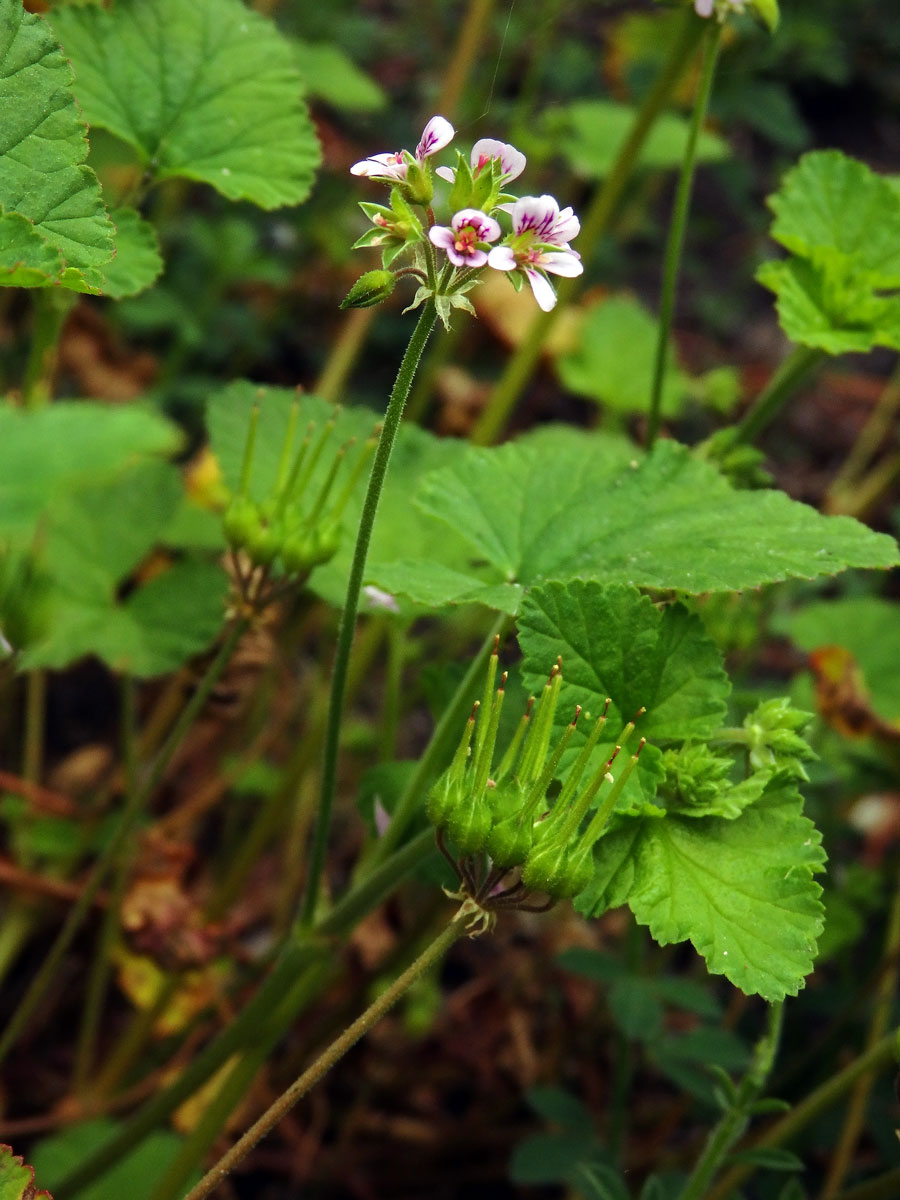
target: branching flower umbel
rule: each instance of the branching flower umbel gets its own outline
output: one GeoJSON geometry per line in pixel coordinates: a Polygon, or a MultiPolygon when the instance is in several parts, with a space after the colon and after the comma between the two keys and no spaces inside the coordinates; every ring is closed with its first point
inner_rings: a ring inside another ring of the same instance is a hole
{"type": "Polygon", "coordinates": [[[389,205],[360,204],[372,225],[354,245],[380,247],[383,271],[366,273],[343,303],[345,307],[377,303],[391,293],[393,277],[413,276],[420,282],[411,309],[431,299],[446,326],[453,307],[474,312],[467,295],[487,266],[506,273],[518,291],[527,279],[542,310],[552,310],[557,300],[549,275],[573,277],[583,272],[580,256],[569,244],[579,233],[580,223],[570,207],[562,209],[552,196],[518,198],[503,190],[525,170],[526,158],[516,147],[492,138],[478,139],[467,158],[458,152],[456,165],[433,168],[430,159],[453,140],[454,129],[444,117],[437,115],[428,122],[416,150],[379,153],[354,164],[350,172],[388,185],[391,189],[389,205]],[[440,224],[433,209],[435,174],[451,185],[447,203],[449,220],[440,224]],[[397,268],[391,265],[404,254],[412,261],[397,268]],[[504,236],[503,224],[508,222],[512,229],[504,236]]]}

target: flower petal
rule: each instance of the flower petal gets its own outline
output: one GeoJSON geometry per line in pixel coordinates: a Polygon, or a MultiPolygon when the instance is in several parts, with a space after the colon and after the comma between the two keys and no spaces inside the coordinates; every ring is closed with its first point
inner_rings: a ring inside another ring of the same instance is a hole
{"type": "Polygon", "coordinates": [[[509,246],[504,245],[493,248],[488,255],[488,265],[498,270],[505,271],[511,271],[517,269],[517,263],[513,251],[509,246]]]}
{"type": "Polygon", "coordinates": [[[518,235],[529,230],[534,231],[538,241],[545,241],[544,233],[552,228],[559,214],[558,202],[552,196],[544,195],[540,197],[527,196],[520,198],[515,204],[512,211],[512,220],[514,232],[518,235]]]}
{"type": "Polygon", "coordinates": [[[542,311],[548,312],[556,306],[557,298],[554,290],[548,279],[539,272],[525,266],[525,272],[530,284],[535,298],[542,311]]]}
{"type": "Polygon", "coordinates": [[[415,153],[416,158],[421,162],[424,158],[434,154],[452,141],[455,134],[454,128],[450,122],[440,115],[436,115],[430,119],[426,125],[415,153]]]}
{"type": "Polygon", "coordinates": [[[349,172],[356,176],[396,179],[400,180],[405,179],[408,167],[402,158],[402,153],[383,152],[373,155],[352,165],[349,172]]]}
{"type": "Polygon", "coordinates": [[[480,241],[489,242],[495,241],[501,235],[501,229],[498,223],[482,211],[471,208],[460,210],[451,218],[452,229],[459,230],[471,225],[476,231],[480,241]]]}
{"type": "Polygon", "coordinates": [[[440,166],[435,169],[435,174],[452,184],[455,182],[456,170],[448,166],[440,166]]]}
{"type": "Polygon", "coordinates": [[[500,160],[501,170],[507,181],[517,178],[522,172],[526,164],[525,155],[509,144],[490,138],[478,139],[471,151],[470,162],[473,170],[477,170],[491,160],[496,158],[500,160]]]}
{"type": "Polygon", "coordinates": [[[454,245],[455,239],[455,235],[453,229],[449,227],[434,226],[429,231],[429,240],[436,246],[442,249],[448,250],[454,245]]]}
{"type": "Polygon", "coordinates": [[[562,251],[541,253],[536,263],[544,270],[557,275],[568,277],[576,277],[583,273],[583,266],[579,258],[573,253],[562,251]]]}

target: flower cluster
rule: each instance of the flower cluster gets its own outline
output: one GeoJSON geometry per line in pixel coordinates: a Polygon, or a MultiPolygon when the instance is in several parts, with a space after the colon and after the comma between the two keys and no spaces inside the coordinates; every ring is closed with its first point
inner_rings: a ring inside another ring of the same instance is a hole
{"type": "MultiPolygon", "coordinates": [[[[552,310],[557,299],[548,275],[575,277],[584,271],[579,254],[569,244],[579,233],[580,223],[570,207],[563,208],[549,195],[517,197],[506,192],[506,186],[524,172],[526,157],[512,145],[487,137],[475,142],[468,159],[458,152],[456,167],[438,166],[433,173],[450,184],[448,224],[437,224],[432,206],[434,190],[430,158],[451,143],[456,131],[443,116],[435,116],[428,122],[414,153],[404,150],[375,154],[351,166],[351,172],[391,186],[389,206],[364,203],[360,206],[373,225],[354,245],[380,247],[385,271],[403,251],[412,253],[413,265],[394,271],[396,275],[411,274],[419,279],[421,285],[411,308],[432,297],[445,323],[452,308],[472,309],[466,295],[484,267],[505,272],[517,290],[527,281],[542,311],[552,310]]],[[[391,290],[380,273],[370,272],[345,302],[347,306],[378,302],[391,290]]]]}
{"type": "Polygon", "coordinates": [[[434,785],[428,799],[428,817],[438,830],[438,842],[462,882],[460,897],[472,902],[469,912],[479,920],[487,920],[499,908],[535,909],[531,897],[538,892],[552,900],[575,896],[587,886],[593,873],[593,846],[606,830],[644,744],[625,760],[615,779],[609,770],[636,726],[632,720],[621,732],[611,755],[601,754],[600,766],[590,763],[607,725],[609,699],[568,768],[562,764],[580,717],[589,718],[577,707],[572,721],[554,743],[555,718],[562,684],[561,662],[554,666],[536,706],[533,697],[505,754],[494,764],[495,747],[504,697],[505,674],[494,691],[498,662],[496,642],[482,700],[472,712],[452,763],[434,785]],[[446,836],[460,857],[453,859],[446,847],[446,836]],[[486,876],[481,873],[485,853],[491,861],[486,876]],[[561,786],[552,800],[555,779],[561,779],[561,786]]]}

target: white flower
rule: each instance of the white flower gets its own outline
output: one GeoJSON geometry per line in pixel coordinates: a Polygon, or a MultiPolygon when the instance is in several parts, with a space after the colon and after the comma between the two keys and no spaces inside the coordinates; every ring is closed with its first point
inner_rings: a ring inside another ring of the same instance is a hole
{"type": "Polygon", "coordinates": [[[434,245],[446,251],[451,263],[458,267],[481,267],[487,263],[488,257],[485,246],[500,237],[501,229],[498,222],[478,209],[462,209],[453,216],[449,227],[435,226],[430,229],[429,238],[434,245]]]}
{"type": "Polygon", "coordinates": [[[488,256],[488,265],[501,271],[521,273],[528,280],[539,307],[547,313],[556,305],[556,294],[546,274],[574,277],[584,272],[580,257],[567,243],[580,231],[580,223],[570,207],[560,211],[557,201],[551,196],[545,195],[540,197],[523,197],[512,205],[503,206],[511,211],[513,232],[503,244],[492,249],[488,256]]]}
{"type": "MultiPolygon", "coordinates": [[[[386,152],[375,154],[354,164],[350,169],[351,174],[392,182],[405,180],[412,157],[404,150],[395,152],[386,152]]],[[[453,126],[443,116],[435,115],[427,123],[415,151],[415,160],[421,164],[428,157],[434,154],[451,142],[455,134],[453,126]]]]}
{"type": "MultiPolygon", "coordinates": [[[[511,145],[492,138],[482,138],[475,143],[470,154],[470,163],[474,177],[495,159],[499,160],[504,184],[520,176],[526,164],[526,156],[511,145]]],[[[452,168],[443,166],[436,169],[436,174],[450,182],[455,182],[456,171],[452,168]]]]}

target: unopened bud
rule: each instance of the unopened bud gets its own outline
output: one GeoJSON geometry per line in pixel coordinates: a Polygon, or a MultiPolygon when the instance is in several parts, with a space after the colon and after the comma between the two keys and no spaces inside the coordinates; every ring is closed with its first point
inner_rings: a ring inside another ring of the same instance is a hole
{"type": "Polygon", "coordinates": [[[394,290],[395,282],[395,276],[391,271],[380,269],[375,269],[364,274],[357,280],[346,297],[341,303],[341,309],[370,307],[380,303],[387,299],[394,290]]]}

